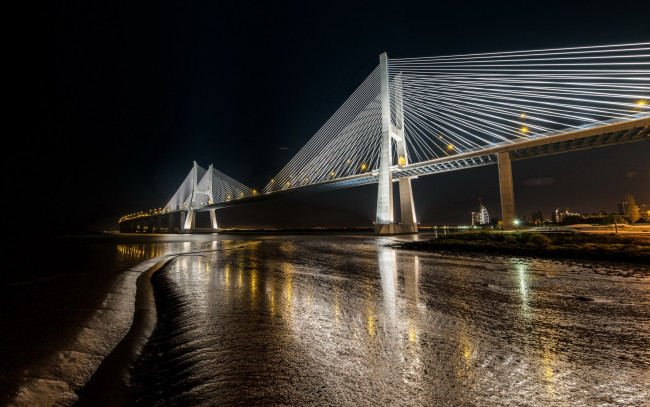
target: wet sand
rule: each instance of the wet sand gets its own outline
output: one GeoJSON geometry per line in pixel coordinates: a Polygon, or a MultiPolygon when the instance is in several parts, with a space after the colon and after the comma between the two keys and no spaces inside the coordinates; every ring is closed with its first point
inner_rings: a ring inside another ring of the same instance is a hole
{"type": "Polygon", "coordinates": [[[595,273],[599,270],[570,262],[503,257],[451,256],[394,250],[383,246],[396,239],[337,237],[286,237],[245,242],[236,240],[215,242],[215,247],[234,249],[179,257],[153,278],[159,322],[137,365],[134,377],[135,405],[344,405],[639,405],[645,405],[650,395],[650,327],[649,278],[629,279],[595,273]]]}
{"type": "Polygon", "coordinates": [[[135,368],[131,401],[140,406],[164,401],[165,405],[263,404],[352,405],[646,405],[650,386],[650,279],[609,275],[616,265],[481,255],[421,253],[389,249],[384,245],[410,239],[427,239],[431,236],[401,236],[388,239],[363,236],[218,235],[128,236],[69,246],[63,253],[52,252],[39,261],[22,256],[17,264],[29,269],[46,264],[70,264],[70,268],[14,275],[2,287],[1,382],[0,405],[73,405],[90,377],[128,332],[133,320],[137,277],[164,256],[181,254],[153,278],[158,316],[155,330],[135,368]],[[94,262],[75,266],[75,253],[94,262]]]}

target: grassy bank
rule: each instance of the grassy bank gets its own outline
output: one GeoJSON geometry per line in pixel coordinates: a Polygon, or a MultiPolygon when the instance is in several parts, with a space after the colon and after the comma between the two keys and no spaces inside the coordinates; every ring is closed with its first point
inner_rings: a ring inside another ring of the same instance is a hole
{"type": "Polygon", "coordinates": [[[582,234],[578,233],[546,234],[523,232],[512,233],[494,232],[463,232],[451,234],[427,241],[407,242],[390,246],[398,249],[426,251],[432,252],[441,251],[467,251],[557,258],[620,261],[640,263],[650,263],[650,237],[628,236],[623,236],[611,234],[582,234]]]}

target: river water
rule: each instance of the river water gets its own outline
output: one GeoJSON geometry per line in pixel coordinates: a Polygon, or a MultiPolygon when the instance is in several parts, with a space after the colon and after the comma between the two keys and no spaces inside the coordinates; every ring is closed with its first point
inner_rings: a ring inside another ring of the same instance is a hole
{"type": "Polygon", "coordinates": [[[178,257],[153,279],[160,321],[137,367],[134,380],[137,404],[196,405],[577,405],[647,405],[650,395],[650,281],[646,278],[626,278],[597,274],[593,268],[563,262],[506,257],[441,255],[393,250],[383,246],[395,240],[371,237],[313,236],[291,236],[224,240],[188,245],[187,251],[203,251],[178,257]]]}
{"type": "MultiPolygon", "coordinates": [[[[42,405],[72,405],[79,389],[128,329],[132,318],[135,277],[160,258],[173,256],[172,262],[152,276],[159,322],[135,367],[132,381],[133,405],[483,405],[648,405],[650,393],[650,277],[622,277],[597,264],[500,256],[426,253],[396,250],[384,246],[410,237],[377,238],[373,236],[329,235],[219,235],[116,241],[103,245],[112,249],[116,264],[105,274],[112,276],[93,307],[92,316],[84,319],[69,306],[57,307],[61,315],[73,315],[67,325],[83,325],[65,336],[64,345],[48,349],[48,358],[35,358],[24,372],[3,373],[5,378],[23,375],[17,405],[34,405],[33,400],[47,400],[42,405]],[[58,370],[52,366],[63,360],[69,363],[58,370]]],[[[58,277],[69,291],[89,290],[78,274],[58,277]]],[[[14,337],[3,357],[34,353],[30,347],[14,337]]],[[[3,287],[7,295],[35,284],[45,284],[40,281],[3,287]]],[[[16,319],[9,319],[14,328],[25,325],[16,319]]],[[[13,308],[38,308],[30,303],[13,308]]],[[[20,365],[20,356],[10,366],[20,365]]]]}

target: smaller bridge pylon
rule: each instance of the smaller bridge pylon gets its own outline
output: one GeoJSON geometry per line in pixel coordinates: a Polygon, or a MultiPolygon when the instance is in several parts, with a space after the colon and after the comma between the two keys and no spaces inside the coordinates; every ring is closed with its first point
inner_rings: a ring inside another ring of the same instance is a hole
{"type": "Polygon", "coordinates": [[[215,208],[211,205],[253,197],[257,192],[253,190],[214,168],[212,164],[206,170],[194,162],[192,169],[162,212],[169,214],[168,231],[172,232],[176,231],[176,219],[180,212],[180,223],[177,231],[186,233],[195,231],[208,232],[215,232],[219,231],[215,208]],[[210,219],[210,228],[197,228],[196,221],[197,213],[209,211],[210,219]]]}
{"type": "MultiPolygon", "coordinates": [[[[194,160],[193,175],[193,186],[188,205],[188,212],[183,227],[183,231],[191,231],[196,229],[196,210],[197,204],[203,205],[214,203],[213,182],[214,169],[211,163],[209,167],[200,180],[198,178],[198,164],[194,160]],[[199,200],[199,195],[204,195],[208,197],[203,199],[199,200]]],[[[210,209],[210,226],[211,231],[216,232],[219,230],[217,225],[215,209],[210,209]]]]}

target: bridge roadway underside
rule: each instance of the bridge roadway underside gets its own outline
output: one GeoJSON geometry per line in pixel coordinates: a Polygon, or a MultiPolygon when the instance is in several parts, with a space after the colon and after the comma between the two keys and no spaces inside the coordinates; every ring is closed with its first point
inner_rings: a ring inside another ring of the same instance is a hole
{"type": "MultiPolygon", "coordinates": [[[[511,161],[588,149],[630,142],[650,140],[650,117],[646,116],[637,119],[624,121],[601,122],[598,127],[570,129],[542,137],[529,139],[519,142],[500,145],[485,149],[460,153],[437,159],[407,165],[402,167],[396,166],[391,167],[393,182],[402,178],[415,177],[493,164],[497,164],[505,152],[509,158],[507,165],[509,168],[511,161]]],[[[218,203],[195,208],[196,213],[280,197],[299,192],[313,192],[338,189],[370,184],[378,182],[378,174],[373,172],[315,184],[276,191],[246,198],[218,203]]],[[[511,181],[509,185],[504,185],[502,177],[500,186],[502,198],[510,193],[513,203],[509,214],[502,211],[503,220],[514,218],[514,200],[511,181]]],[[[135,230],[133,228],[121,225],[121,230],[135,230]]],[[[512,225],[505,225],[507,230],[512,225]]],[[[139,222],[137,220],[123,222],[139,222]]]]}

